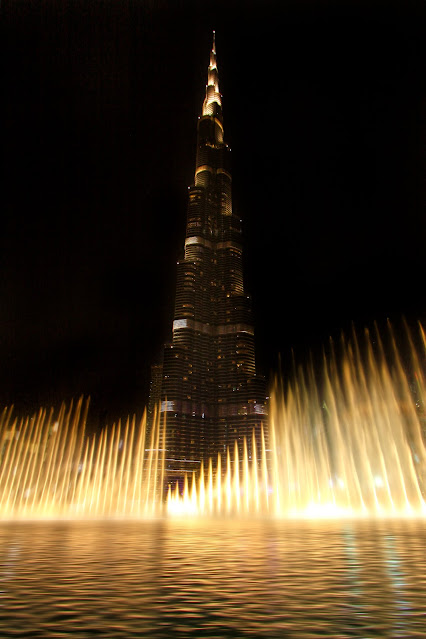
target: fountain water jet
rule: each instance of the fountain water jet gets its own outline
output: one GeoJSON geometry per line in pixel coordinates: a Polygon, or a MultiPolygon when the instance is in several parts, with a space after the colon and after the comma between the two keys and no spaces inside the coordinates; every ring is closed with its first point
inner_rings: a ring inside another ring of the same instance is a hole
{"type": "MultiPolygon", "coordinates": [[[[282,380],[276,382],[271,398],[269,429],[270,450],[266,450],[262,431],[261,459],[248,460],[245,453],[241,464],[236,445],[233,459],[228,451],[225,475],[218,484],[219,469],[209,481],[218,487],[212,498],[208,512],[223,512],[236,514],[251,513],[266,513],[280,517],[382,516],[426,516],[426,470],[426,413],[426,390],[424,368],[407,327],[410,361],[404,367],[390,323],[388,329],[390,352],[387,356],[377,327],[373,340],[367,330],[362,348],[354,330],[351,340],[341,339],[341,358],[337,358],[333,344],[328,358],[324,355],[320,375],[312,363],[305,369],[299,367],[285,389],[282,380]]],[[[190,504],[185,495],[168,493],[168,513],[206,514],[206,508],[197,497],[204,491],[203,478],[201,474],[197,481],[193,477],[193,489],[190,504]]],[[[425,348],[425,334],[420,325],[420,334],[425,348]]]]}
{"type": "MultiPolygon", "coordinates": [[[[42,410],[32,418],[12,419],[13,409],[5,409],[0,417],[0,518],[73,517],[150,517],[164,514],[190,516],[235,516],[268,515],[278,517],[380,516],[425,516],[426,460],[425,429],[426,383],[423,362],[407,328],[410,362],[403,364],[392,329],[389,324],[390,352],[387,356],[378,330],[372,340],[367,330],[362,347],[354,331],[351,340],[341,339],[341,356],[337,358],[333,344],[329,357],[324,356],[320,373],[312,363],[306,368],[299,367],[285,389],[282,381],[277,381],[271,397],[268,450],[263,428],[258,452],[253,432],[253,457],[249,460],[247,440],[227,451],[225,459],[210,460],[189,483],[186,475],[181,495],[178,483],[164,495],[166,464],[166,423],[161,423],[159,410],[148,434],[145,414],[137,428],[135,417],[89,438],[85,434],[88,406],[81,398],[75,408],[62,406],[57,417],[42,410]]],[[[421,340],[426,351],[425,335],[420,325],[421,340]]]]}
{"type": "Polygon", "coordinates": [[[165,424],[160,425],[159,415],[155,417],[151,432],[149,448],[145,448],[147,441],[146,413],[137,429],[135,417],[127,420],[124,429],[120,422],[109,430],[105,429],[98,435],[84,436],[89,402],[81,398],[74,411],[72,406],[67,410],[63,404],[57,418],[53,421],[53,411],[46,417],[46,410],[41,410],[35,417],[12,421],[12,409],[4,410],[0,420],[0,449],[2,457],[0,476],[0,518],[97,517],[148,517],[159,513],[163,501],[165,424]]]}

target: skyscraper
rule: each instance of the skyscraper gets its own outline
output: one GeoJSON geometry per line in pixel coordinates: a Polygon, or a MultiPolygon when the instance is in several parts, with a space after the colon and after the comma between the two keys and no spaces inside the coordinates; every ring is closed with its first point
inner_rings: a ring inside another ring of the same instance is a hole
{"type": "Polygon", "coordinates": [[[230,150],[224,139],[222,101],[219,86],[214,33],[208,69],[208,80],[201,115],[198,120],[196,163],[194,182],[189,188],[186,235],[183,259],[178,262],[172,341],[164,346],[161,397],[161,410],[167,416],[166,469],[171,480],[199,468],[201,461],[222,454],[237,441],[241,452],[245,435],[250,456],[254,430],[256,443],[260,445],[261,424],[266,420],[266,388],[264,378],[256,374],[254,332],[250,297],[244,289],[241,219],[233,212],[231,187],[230,150]]]}

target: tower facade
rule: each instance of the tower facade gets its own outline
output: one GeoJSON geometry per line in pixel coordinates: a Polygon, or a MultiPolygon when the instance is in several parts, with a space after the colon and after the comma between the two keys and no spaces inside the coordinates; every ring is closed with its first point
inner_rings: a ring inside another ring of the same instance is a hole
{"type": "Polygon", "coordinates": [[[256,374],[254,331],[250,296],[245,292],[243,276],[242,222],[232,209],[232,184],[229,147],[225,142],[214,33],[205,94],[198,123],[196,160],[194,182],[189,189],[184,257],[177,264],[176,294],[171,342],[164,346],[161,395],[161,410],[167,418],[166,469],[171,481],[197,469],[211,457],[215,460],[218,454],[226,455],[227,447],[233,448],[236,440],[241,453],[245,437],[249,455],[253,444],[253,428],[255,445],[260,447],[261,427],[267,416],[265,379],[256,374]]]}

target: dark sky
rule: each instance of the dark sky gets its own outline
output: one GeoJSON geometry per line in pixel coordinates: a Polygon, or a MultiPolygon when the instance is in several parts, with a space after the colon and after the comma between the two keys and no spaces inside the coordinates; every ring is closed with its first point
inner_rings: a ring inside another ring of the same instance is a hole
{"type": "Polygon", "coordinates": [[[140,415],[147,400],[150,367],[171,330],[176,260],[182,257],[185,229],[187,188],[192,182],[195,158],[196,124],[204,95],[212,29],[215,28],[226,140],[232,148],[234,207],[244,221],[246,287],[254,299],[259,369],[267,375],[276,368],[279,353],[286,362],[292,347],[300,355],[351,328],[407,317],[410,323],[425,317],[425,282],[424,149],[425,142],[424,3],[343,1],[171,2],[111,0],[3,1],[1,26],[3,110],[2,134],[6,165],[2,173],[0,260],[0,406],[14,402],[21,413],[90,393],[92,420],[109,420],[135,412],[140,415]]]}

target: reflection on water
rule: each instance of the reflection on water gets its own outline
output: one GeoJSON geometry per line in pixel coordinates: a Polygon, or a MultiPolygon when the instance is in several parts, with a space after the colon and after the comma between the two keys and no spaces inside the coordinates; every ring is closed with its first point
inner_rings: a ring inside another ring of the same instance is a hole
{"type": "Polygon", "coordinates": [[[159,520],[148,522],[73,522],[7,523],[0,526],[1,579],[0,584],[0,637],[7,637],[190,637],[387,637],[426,637],[426,562],[425,551],[426,527],[424,521],[290,522],[264,520],[191,522],[159,520]]]}

